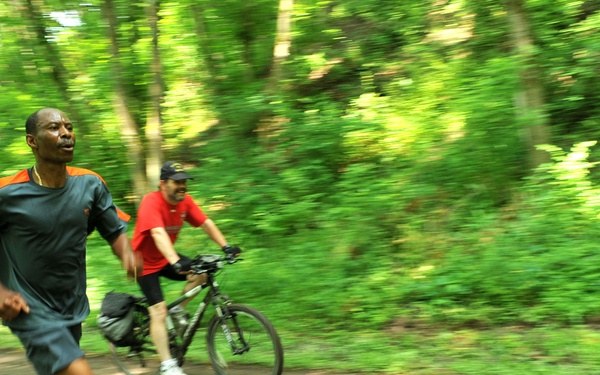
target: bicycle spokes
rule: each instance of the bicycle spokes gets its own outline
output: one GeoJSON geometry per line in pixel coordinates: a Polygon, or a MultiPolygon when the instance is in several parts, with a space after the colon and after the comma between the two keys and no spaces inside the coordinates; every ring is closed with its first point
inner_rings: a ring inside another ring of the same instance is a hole
{"type": "Polygon", "coordinates": [[[283,363],[283,352],[279,338],[270,322],[259,312],[246,306],[238,305],[232,305],[227,308],[229,314],[214,318],[209,327],[207,339],[210,358],[217,374],[227,375],[232,368],[240,370],[247,366],[264,369],[264,374],[280,374],[283,363]]]}

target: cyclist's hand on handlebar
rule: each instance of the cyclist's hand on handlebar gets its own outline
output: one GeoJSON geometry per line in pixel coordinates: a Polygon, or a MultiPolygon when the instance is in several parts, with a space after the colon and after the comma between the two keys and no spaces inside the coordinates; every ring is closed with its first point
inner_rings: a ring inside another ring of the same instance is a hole
{"type": "Polygon", "coordinates": [[[225,254],[227,259],[232,260],[240,255],[242,251],[239,247],[232,247],[232,246],[228,244],[224,246],[223,245],[222,249],[225,254]]]}
{"type": "Polygon", "coordinates": [[[182,274],[189,273],[191,270],[191,260],[187,259],[180,258],[177,262],[172,265],[173,269],[178,273],[182,274]]]}

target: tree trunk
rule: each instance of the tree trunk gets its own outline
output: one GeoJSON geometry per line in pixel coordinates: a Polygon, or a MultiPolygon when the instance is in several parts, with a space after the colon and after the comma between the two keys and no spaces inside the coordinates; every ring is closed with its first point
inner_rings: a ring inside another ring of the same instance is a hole
{"type": "Polygon", "coordinates": [[[131,174],[133,182],[134,196],[134,202],[137,206],[143,195],[147,193],[146,186],[146,177],[144,168],[145,162],[144,157],[143,146],[140,140],[139,127],[129,109],[127,103],[128,99],[122,78],[122,71],[117,34],[117,18],[114,12],[113,0],[105,0],[104,7],[104,13],[109,25],[109,36],[111,43],[111,51],[115,96],[114,104],[117,115],[121,120],[120,132],[123,140],[126,146],[131,174]]]}
{"type": "Polygon", "coordinates": [[[543,87],[540,77],[540,70],[535,60],[536,56],[530,25],[524,5],[524,0],[506,0],[507,12],[515,53],[521,64],[519,73],[522,90],[516,96],[515,100],[518,118],[528,122],[525,131],[526,142],[529,152],[528,157],[530,167],[534,168],[543,163],[549,161],[548,153],[536,149],[537,145],[550,143],[550,134],[544,107],[543,87]]]}
{"type": "MultiPolygon", "coordinates": [[[[279,94],[280,85],[283,75],[283,64],[290,54],[291,41],[291,28],[293,5],[293,0],[279,0],[276,35],[271,66],[265,89],[266,96],[279,94]]],[[[284,127],[290,120],[282,116],[276,116],[269,111],[265,111],[260,118],[255,131],[258,135],[260,143],[268,150],[275,146],[274,142],[277,138],[274,136],[282,131],[284,127]]]]}
{"type": "Polygon", "coordinates": [[[68,72],[63,63],[58,52],[55,44],[49,42],[48,36],[46,32],[46,26],[43,21],[44,17],[40,10],[36,6],[32,0],[27,0],[25,9],[27,18],[36,36],[37,43],[44,51],[42,59],[47,59],[50,65],[53,80],[56,84],[63,99],[68,106],[64,110],[67,114],[74,122],[78,126],[85,130],[83,133],[89,133],[87,126],[84,121],[77,108],[73,103],[71,95],[69,93],[69,85],[68,72]]]}
{"type": "Polygon", "coordinates": [[[147,117],[145,131],[147,141],[146,156],[146,171],[148,190],[154,189],[158,186],[162,156],[161,146],[162,142],[162,136],[161,129],[162,125],[161,104],[164,93],[164,87],[162,79],[162,67],[158,45],[159,33],[158,21],[159,19],[158,13],[160,5],[160,0],[152,1],[148,9],[148,17],[151,33],[152,31],[152,61],[150,69],[151,73],[154,78],[149,86],[150,107],[147,112],[147,117]]]}
{"type": "Polygon", "coordinates": [[[282,78],[283,69],[282,68],[283,62],[287,59],[291,45],[291,25],[293,6],[293,0],[279,0],[279,6],[276,36],[271,71],[267,86],[267,92],[271,93],[275,92],[278,85],[282,78]]]}
{"type": "MultiPolygon", "coordinates": [[[[216,77],[219,75],[213,59],[208,38],[204,17],[203,9],[199,2],[192,2],[191,8],[195,26],[195,32],[198,39],[197,49],[198,51],[198,55],[203,59],[204,67],[203,67],[208,73],[206,77],[210,83],[211,90],[215,90],[219,87],[215,83],[216,77]]],[[[214,93],[218,96],[218,91],[214,93]]]]}

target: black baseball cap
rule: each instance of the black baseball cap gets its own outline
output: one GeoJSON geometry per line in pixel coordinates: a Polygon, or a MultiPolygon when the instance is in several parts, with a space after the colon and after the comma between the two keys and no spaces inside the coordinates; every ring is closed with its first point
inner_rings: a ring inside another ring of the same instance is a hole
{"type": "Polygon", "coordinates": [[[161,169],[160,180],[164,180],[169,179],[175,180],[194,179],[184,171],[182,164],[174,161],[168,161],[163,164],[161,169]]]}

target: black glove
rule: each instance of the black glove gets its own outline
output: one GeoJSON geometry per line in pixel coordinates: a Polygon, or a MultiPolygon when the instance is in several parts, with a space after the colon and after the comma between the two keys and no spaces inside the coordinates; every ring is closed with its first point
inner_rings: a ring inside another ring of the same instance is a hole
{"type": "Polygon", "coordinates": [[[223,245],[222,249],[225,254],[226,254],[227,258],[233,258],[237,257],[241,254],[242,250],[240,248],[236,247],[232,247],[232,246],[228,244],[224,246],[223,245]]]}
{"type": "Polygon", "coordinates": [[[180,258],[177,262],[172,265],[173,268],[176,273],[186,272],[191,270],[191,261],[190,259],[180,258]]]}

